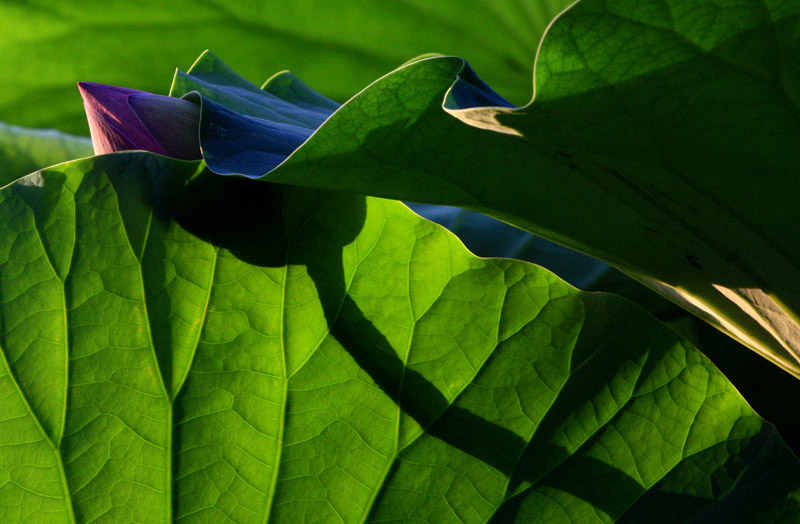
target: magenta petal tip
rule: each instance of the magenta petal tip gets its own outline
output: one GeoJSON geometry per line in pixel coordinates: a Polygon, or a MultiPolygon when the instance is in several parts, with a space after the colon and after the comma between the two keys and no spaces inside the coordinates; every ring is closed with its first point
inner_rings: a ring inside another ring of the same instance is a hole
{"type": "Polygon", "coordinates": [[[159,95],[133,89],[88,82],[78,82],[78,87],[84,102],[95,154],[104,154],[118,151],[143,150],[185,160],[194,160],[202,158],[198,141],[199,106],[182,99],[159,95]]]}

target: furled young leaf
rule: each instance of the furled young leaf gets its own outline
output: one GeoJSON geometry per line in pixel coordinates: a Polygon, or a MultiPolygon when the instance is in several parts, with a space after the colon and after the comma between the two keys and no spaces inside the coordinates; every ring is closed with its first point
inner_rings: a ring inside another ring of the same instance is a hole
{"type": "MultiPolygon", "coordinates": [[[[638,0],[581,0],[557,19],[542,42],[536,68],[536,100],[520,110],[507,107],[458,58],[444,57],[420,60],[383,77],[348,102],[266,180],[423,202],[456,205],[484,212],[606,261],[688,307],[793,374],[800,375],[800,258],[800,226],[794,197],[800,194],[800,129],[797,110],[800,93],[800,3],[775,0],[740,0],[733,2],[638,0]]],[[[231,157],[219,171],[257,177],[269,171],[231,157]]],[[[202,144],[211,168],[218,171],[213,158],[225,157],[228,146],[216,136],[202,144]]],[[[203,117],[213,123],[222,118],[210,103],[203,117]]]]}
{"type": "Polygon", "coordinates": [[[461,0],[402,0],[333,2],[318,0],[265,1],[253,0],[222,1],[164,0],[111,1],[96,5],[74,0],[26,0],[26,2],[0,2],[0,54],[4,61],[0,73],[0,121],[32,127],[56,127],[66,132],[86,134],[86,124],[74,83],[84,81],[132,87],[161,94],[176,64],[189,64],[202,49],[212,49],[249,78],[289,67],[334,98],[344,100],[379,76],[418,54],[435,52],[469,56],[488,80],[519,104],[530,98],[530,70],[539,38],[549,21],[572,0],[471,0],[468,7],[461,0]]]}
{"type": "Polygon", "coordinates": [[[36,170],[62,162],[92,155],[92,145],[88,138],[70,135],[53,130],[28,129],[0,123],[0,186],[5,185],[36,170]]]}
{"type": "Polygon", "coordinates": [[[6,523],[247,523],[360,522],[497,523],[688,522],[797,522],[800,506],[800,466],[769,425],[759,418],[706,358],[635,305],[614,296],[579,292],[541,268],[518,261],[476,258],[441,227],[418,217],[398,202],[289,187],[212,174],[199,163],[172,160],[149,153],[120,153],[71,162],[38,172],[0,190],[0,490],[0,521],[6,523]]]}

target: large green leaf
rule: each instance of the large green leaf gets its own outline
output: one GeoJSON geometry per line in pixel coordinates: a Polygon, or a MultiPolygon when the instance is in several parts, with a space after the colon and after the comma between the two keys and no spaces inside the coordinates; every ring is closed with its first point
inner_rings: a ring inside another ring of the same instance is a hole
{"type": "MultiPolygon", "coordinates": [[[[559,17],[543,40],[536,65],[536,100],[524,108],[470,107],[481,100],[496,100],[459,58],[442,57],[419,60],[379,79],[342,108],[265,180],[423,202],[456,205],[491,214],[564,245],[606,261],[688,307],[788,371],[800,376],[800,230],[795,201],[800,192],[800,130],[797,105],[800,99],[800,3],[777,0],[740,0],[731,3],[700,0],[582,0],[559,17]]],[[[237,171],[255,177],[269,168],[259,172],[237,171]]]]}
{"type": "Polygon", "coordinates": [[[412,57],[428,52],[451,53],[471,57],[489,79],[513,100],[523,104],[531,96],[530,71],[537,43],[546,25],[571,0],[472,0],[468,6],[458,0],[405,0],[332,2],[320,0],[266,1],[262,0],[226,1],[155,0],[92,2],[81,0],[26,0],[0,3],[0,54],[4,61],[0,73],[0,121],[32,127],[55,127],[73,133],[88,133],[75,82],[92,81],[115,85],[128,85],[154,92],[163,92],[176,65],[189,64],[204,48],[213,50],[246,75],[255,77],[289,67],[331,96],[343,101],[368,83],[412,57]]]}
{"type": "Polygon", "coordinates": [[[585,291],[601,291],[622,296],[634,302],[685,337],[711,360],[743,396],[756,412],[776,426],[781,437],[795,454],[800,454],[800,402],[776,402],[776,398],[800,399],[800,381],[752,351],[744,351],[739,343],[690,313],[605,264],[478,213],[453,207],[421,204],[410,204],[411,209],[425,217],[443,225],[456,234],[470,251],[480,256],[515,258],[535,263],[548,269],[569,283],[585,291]]]}
{"type": "Polygon", "coordinates": [[[148,153],[119,153],[67,163],[30,175],[0,191],[0,521],[9,523],[320,522],[689,522],[797,522],[800,511],[800,463],[704,356],[633,304],[613,296],[579,292],[541,268],[519,261],[476,258],[443,228],[418,217],[398,202],[288,187],[211,174],[201,164],[171,160],[148,153]]]}

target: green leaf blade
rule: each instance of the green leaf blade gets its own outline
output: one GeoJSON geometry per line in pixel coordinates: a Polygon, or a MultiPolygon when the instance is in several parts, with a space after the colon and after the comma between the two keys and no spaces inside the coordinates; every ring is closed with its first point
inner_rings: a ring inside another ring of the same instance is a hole
{"type": "Polygon", "coordinates": [[[171,465],[170,407],[152,343],[139,262],[129,240],[116,196],[115,186],[105,172],[89,167],[89,176],[81,177],[78,170],[69,174],[81,178],[76,194],[76,240],[70,273],[65,284],[70,338],[68,408],[62,450],[78,521],[116,522],[151,519],[155,522],[166,522],[170,505],[168,482],[171,465]]]}
{"type": "MultiPolygon", "coordinates": [[[[40,424],[49,411],[30,409],[42,394],[15,385],[25,370],[9,367],[0,381],[4,394],[0,472],[0,499],[11,521],[118,522],[271,522],[420,520],[430,522],[588,522],[598,518],[621,522],[657,510],[665,523],[708,514],[731,517],[743,510],[779,516],[797,508],[800,467],[786,447],[702,355],[637,307],[613,296],[579,292],[539,267],[516,261],[473,257],[451,233],[416,216],[398,202],[292,188],[215,175],[195,163],[175,161],[145,152],[100,156],[51,168],[4,189],[0,217],[30,239],[7,243],[1,270],[3,319],[30,298],[6,293],[49,274],[57,298],[60,284],[33,232],[61,212],[45,205],[39,222],[15,194],[24,189],[43,193],[36,203],[74,197],[75,244],[64,286],[66,309],[67,400],[62,441],[54,446],[40,424]],[[20,507],[18,493],[35,488],[37,501],[20,507]],[[779,480],[758,474],[773,468],[786,472],[779,480]],[[25,273],[18,265],[30,251],[33,262],[25,273]],[[665,501],[680,505],[681,512],[663,512],[665,501]]],[[[3,364],[24,350],[2,325],[3,364]]],[[[29,331],[41,331],[52,319],[32,316],[29,331]]]]}

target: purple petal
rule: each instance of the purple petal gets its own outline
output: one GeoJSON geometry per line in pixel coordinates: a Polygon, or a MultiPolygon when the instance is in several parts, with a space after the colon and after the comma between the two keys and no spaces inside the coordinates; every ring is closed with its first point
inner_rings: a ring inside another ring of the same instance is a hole
{"type": "Polygon", "coordinates": [[[95,154],[103,154],[117,151],[132,150],[142,150],[165,154],[165,152],[153,138],[128,104],[128,99],[131,94],[144,92],[131,89],[86,82],[79,82],[78,87],[83,98],[95,154]]]}
{"type": "Polygon", "coordinates": [[[201,159],[202,155],[199,144],[199,129],[200,109],[198,105],[182,99],[140,92],[129,95],[128,105],[144,126],[156,143],[162,147],[166,155],[175,158],[187,160],[201,159]]]}

